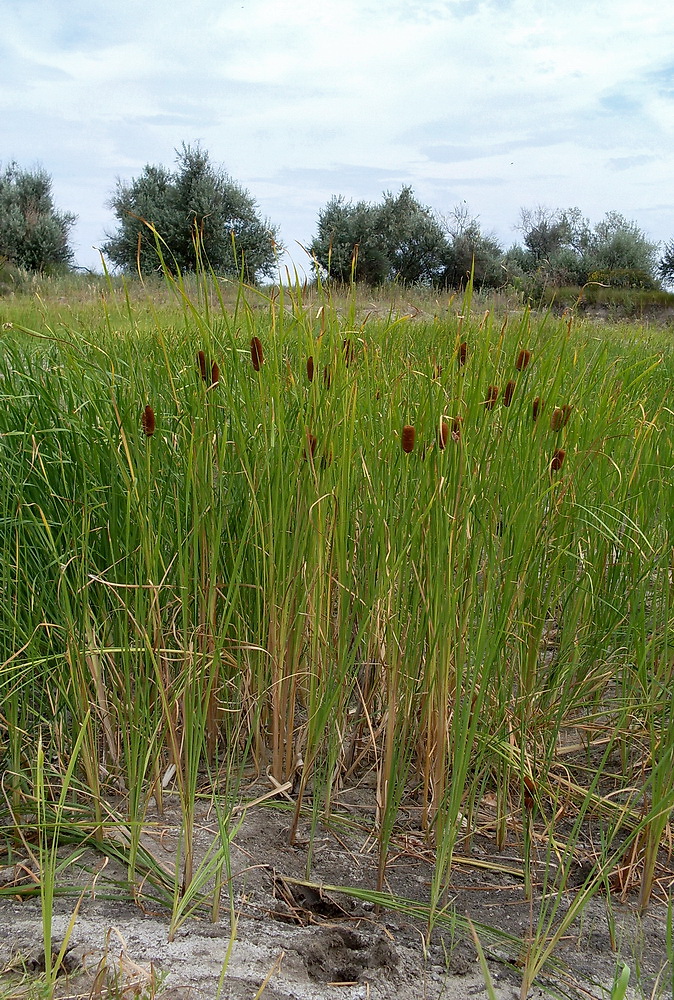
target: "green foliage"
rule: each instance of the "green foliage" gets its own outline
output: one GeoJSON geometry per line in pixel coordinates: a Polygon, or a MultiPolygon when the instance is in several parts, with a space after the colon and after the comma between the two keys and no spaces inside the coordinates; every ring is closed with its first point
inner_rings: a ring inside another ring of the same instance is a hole
{"type": "Polygon", "coordinates": [[[606,283],[621,287],[656,288],[656,245],[649,240],[637,224],[616,211],[609,211],[593,228],[579,208],[552,210],[539,206],[534,209],[522,209],[518,228],[522,234],[524,246],[511,249],[508,254],[509,263],[523,274],[536,275],[536,282],[541,288],[547,286],[585,285],[592,274],[600,272],[606,276],[606,283]]]}
{"type": "Polygon", "coordinates": [[[388,281],[397,281],[407,285],[435,285],[444,283],[449,247],[441,227],[431,211],[418,202],[409,186],[404,186],[398,195],[387,192],[380,204],[347,201],[341,196],[333,197],[319,214],[316,234],[309,248],[316,261],[331,277],[347,283],[352,278],[370,285],[378,285],[388,281]]]}
{"type": "Polygon", "coordinates": [[[5,258],[0,257],[0,296],[21,290],[25,285],[27,277],[26,272],[18,268],[5,258]]]}
{"type": "Polygon", "coordinates": [[[177,169],[173,172],[160,165],[146,165],[139,177],[127,183],[120,180],[109,203],[118,221],[118,231],[108,238],[102,249],[111,262],[124,271],[140,270],[146,274],[162,269],[155,230],[167,265],[188,272],[197,270],[200,257],[216,271],[228,275],[244,274],[248,280],[274,274],[279,245],[276,228],[259,216],[256,204],[252,197],[223,170],[212,165],[206,151],[184,143],[176,157],[177,169]]]}
{"type": "Polygon", "coordinates": [[[652,290],[656,289],[656,284],[650,274],[644,270],[637,268],[622,267],[597,270],[590,273],[587,281],[600,283],[615,288],[628,288],[652,290]]]}
{"type": "MultiPolygon", "coordinates": [[[[111,283],[87,315],[80,302],[42,302],[31,326],[15,319],[38,307],[13,300],[5,311],[13,321],[0,350],[0,447],[5,474],[0,485],[0,621],[3,795],[0,799],[0,850],[14,851],[19,836],[38,856],[46,920],[75,843],[126,864],[127,879],[113,883],[141,903],[170,905],[173,932],[190,913],[216,920],[221,888],[233,885],[229,854],[242,778],[268,761],[277,791],[299,779],[295,812],[313,810],[310,853],[318,819],[344,821],[338,793],[358,786],[379,850],[379,883],[397,833],[428,843],[430,889],[417,906],[431,925],[455,916],[449,893],[457,849],[464,870],[472,835],[485,831],[482,804],[489,794],[489,823],[502,844],[511,839],[507,870],[530,884],[530,922],[520,954],[524,995],[589,901],[623,871],[627,849],[642,860],[641,906],[646,904],[674,803],[671,634],[671,555],[674,538],[673,422],[669,395],[674,369],[671,338],[637,327],[605,328],[546,317],[470,313],[468,294],[451,309],[415,319],[392,308],[357,318],[355,293],[338,303],[320,290],[282,287],[269,297],[241,286],[228,307],[218,282],[166,278],[175,295],[172,315],[153,299],[141,313],[132,282],[111,283]],[[170,870],[143,845],[165,795],[179,814],[178,846],[170,870]],[[197,803],[210,799],[214,825],[205,856],[196,851],[197,803]],[[503,389],[494,408],[484,406],[489,385],[503,389]],[[414,427],[416,445],[403,449],[403,427],[414,427]],[[253,365],[254,339],[264,344],[264,363],[253,365]]],[[[5,894],[35,893],[31,885],[4,887],[5,894]]],[[[361,885],[358,898],[391,899],[361,885]]],[[[649,294],[589,285],[586,291],[649,294]]]]}
{"type": "Polygon", "coordinates": [[[449,287],[457,288],[465,286],[472,272],[474,285],[478,287],[498,288],[504,284],[506,279],[506,271],[503,265],[503,249],[495,238],[482,232],[478,219],[471,216],[465,206],[459,204],[443,220],[449,244],[444,282],[449,287]]]}
{"type": "Polygon", "coordinates": [[[66,268],[73,263],[73,252],[69,243],[70,231],[77,218],[71,213],[58,211],[55,207],[51,190],[52,180],[44,169],[23,170],[14,162],[10,162],[0,175],[0,257],[16,266],[35,273],[66,268]]]}
{"type": "Polygon", "coordinates": [[[674,240],[670,240],[664,247],[660,260],[657,267],[657,271],[659,276],[664,283],[669,285],[674,284],[674,240]]]}

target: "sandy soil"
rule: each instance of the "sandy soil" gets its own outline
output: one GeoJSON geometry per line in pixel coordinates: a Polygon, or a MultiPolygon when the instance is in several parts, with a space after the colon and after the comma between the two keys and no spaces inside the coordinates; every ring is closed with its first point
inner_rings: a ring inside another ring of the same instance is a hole
{"type": "MultiPolygon", "coordinates": [[[[265,998],[269,1000],[436,1000],[456,1000],[487,995],[473,944],[462,929],[446,925],[435,930],[429,945],[424,946],[424,924],[395,911],[376,914],[371,905],[335,892],[318,893],[293,881],[305,877],[309,836],[308,821],[302,821],[296,846],[288,846],[289,812],[265,805],[249,810],[232,849],[233,884],[238,926],[220,995],[224,998],[265,998]]],[[[89,996],[98,968],[118,969],[118,993],[151,996],[160,977],[162,993],[177,1000],[215,998],[231,939],[227,902],[221,919],[212,924],[205,916],[190,919],[180,926],[173,941],[168,941],[169,914],[146,896],[136,905],[123,899],[123,871],[112,861],[94,878],[102,860],[92,853],[67,871],[72,883],[87,886],[74,927],[59,993],[63,996],[89,996]]],[[[533,911],[523,897],[522,880],[515,875],[478,867],[483,861],[507,860],[487,837],[475,837],[471,856],[460,859],[452,882],[452,897],[457,913],[526,941],[533,911]]],[[[619,957],[611,950],[605,900],[597,895],[557,949],[560,964],[545,975],[529,996],[606,997],[619,957]]],[[[374,887],[377,857],[365,822],[347,829],[317,831],[311,879],[324,884],[374,887]]],[[[649,996],[654,980],[666,964],[666,908],[656,900],[645,918],[637,919],[632,899],[615,905],[617,943],[623,960],[640,973],[641,987],[627,996],[649,996]]],[[[6,971],[24,966],[37,971],[43,961],[39,899],[0,899],[0,967],[6,971]]],[[[394,843],[389,871],[390,891],[410,899],[426,900],[432,869],[422,839],[403,832],[394,843]]],[[[485,939],[483,944],[499,1000],[514,1000],[521,994],[518,956],[511,944],[485,939]]],[[[169,813],[150,824],[144,842],[165,867],[172,866],[178,834],[169,813]]],[[[77,898],[72,895],[58,898],[54,910],[53,941],[62,941],[77,898]]],[[[214,823],[205,806],[198,818],[198,843],[203,852],[214,836],[214,823]]],[[[671,970],[663,974],[661,997],[671,996],[671,970]]],[[[6,885],[12,873],[5,868],[1,876],[6,885]]]]}

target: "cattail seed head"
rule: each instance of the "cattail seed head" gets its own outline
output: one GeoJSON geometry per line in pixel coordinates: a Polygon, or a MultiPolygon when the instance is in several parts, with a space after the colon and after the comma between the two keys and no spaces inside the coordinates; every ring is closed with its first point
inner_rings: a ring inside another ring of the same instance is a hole
{"type": "Polygon", "coordinates": [[[453,442],[458,442],[461,438],[461,431],[463,422],[463,418],[458,416],[452,417],[452,429],[451,434],[453,442]]]}
{"type": "Polygon", "coordinates": [[[259,371],[264,361],[264,357],[262,345],[258,337],[254,336],[251,340],[251,357],[252,365],[255,371],[259,371]]]}
{"type": "Polygon", "coordinates": [[[499,390],[497,386],[492,385],[488,387],[487,396],[484,402],[484,406],[488,409],[493,409],[496,403],[499,394],[499,390]]]}
{"type": "Polygon", "coordinates": [[[515,381],[511,380],[507,383],[504,392],[502,402],[503,406],[508,407],[511,405],[512,400],[514,393],[516,385],[515,381]]]}
{"type": "Polygon", "coordinates": [[[412,452],[415,442],[415,427],[410,425],[405,425],[402,430],[401,438],[402,450],[406,453],[412,452]]]}
{"type": "Polygon", "coordinates": [[[552,430],[556,432],[566,426],[570,417],[573,407],[569,404],[565,404],[564,406],[555,408],[552,414],[550,425],[552,430]]]}
{"type": "Polygon", "coordinates": [[[460,343],[458,351],[458,356],[457,358],[459,367],[463,367],[466,363],[467,357],[467,342],[464,341],[460,343]]]}
{"type": "Polygon", "coordinates": [[[438,445],[441,450],[445,450],[450,434],[450,426],[448,422],[443,419],[440,424],[438,435],[438,445]]]}
{"type": "Polygon", "coordinates": [[[155,432],[156,426],[154,410],[148,403],[145,408],[141,417],[141,423],[143,431],[147,437],[151,437],[155,432]]]}
{"type": "Polygon", "coordinates": [[[307,379],[310,383],[313,381],[314,373],[314,363],[313,356],[308,356],[306,363],[306,369],[307,379]]]}
{"type": "Polygon", "coordinates": [[[531,357],[531,350],[522,349],[520,350],[515,363],[515,367],[517,371],[522,371],[526,369],[529,364],[531,357]]]}
{"type": "Polygon", "coordinates": [[[207,367],[205,354],[203,350],[199,350],[197,357],[198,366],[201,378],[206,382],[208,377],[207,372],[207,367]]]}
{"type": "Polygon", "coordinates": [[[532,417],[534,422],[536,422],[540,413],[542,412],[545,406],[545,401],[541,397],[537,397],[533,400],[532,409],[532,417]]]}
{"type": "Polygon", "coordinates": [[[551,472],[555,472],[559,471],[562,467],[564,462],[565,456],[565,449],[557,449],[554,453],[550,464],[550,468],[551,472]]]}
{"type": "Polygon", "coordinates": [[[531,812],[534,807],[535,801],[534,797],[535,793],[535,782],[527,775],[523,776],[524,792],[523,799],[524,797],[524,805],[527,811],[531,812]]]}
{"type": "Polygon", "coordinates": [[[211,387],[219,383],[220,373],[219,367],[216,361],[213,361],[211,368],[211,377],[210,381],[211,387]]]}
{"type": "Polygon", "coordinates": [[[306,436],[306,443],[304,455],[305,460],[311,459],[312,461],[314,455],[317,443],[316,437],[311,433],[307,431],[306,436]]]}

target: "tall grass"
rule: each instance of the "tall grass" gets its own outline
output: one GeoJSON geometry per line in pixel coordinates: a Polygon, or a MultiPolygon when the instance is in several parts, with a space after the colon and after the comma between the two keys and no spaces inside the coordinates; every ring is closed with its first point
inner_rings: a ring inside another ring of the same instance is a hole
{"type": "MultiPolygon", "coordinates": [[[[138,894],[150,873],[173,909],[172,930],[200,904],[219,914],[219,891],[228,881],[232,818],[243,775],[254,775],[296,796],[289,838],[310,798],[314,824],[338,809],[341,788],[372,770],[376,779],[377,893],[386,888],[388,855],[402,803],[412,805],[436,858],[427,910],[431,927],[449,903],[455,852],[469,853],[475,830],[521,842],[526,893],[532,895],[531,854],[544,842],[545,900],[564,890],[584,828],[597,826],[603,845],[577,906],[611,879],[638,884],[642,909],[655,889],[658,853],[674,806],[672,698],[673,418],[667,395],[674,369],[671,350],[631,331],[605,333],[547,315],[475,313],[470,296],[431,317],[363,315],[354,296],[338,303],[321,287],[309,297],[299,284],[264,293],[241,285],[226,296],[206,276],[190,286],[166,275],[171,311],[108,287],[95,330],[72,319],[52,324],[45,304],[4,331],[0,369],[0,445],[4,470],[0,537],[2,738],[4,746],[6,851],[40,818],[32,761],[41,747],[40,803],[51,789],[59,810],[59,829],[110,849],[112,828],[138,894]],[[140,838],[150,805],[163,809],[167,789],[177,797],[182,818],[179,860],[172,875],[149,870],[140,838]],[[194,862],[195,802],[204,792],[216,800],[219,829],[206,861],[194,862]],[[485,812],[485,793],[495,796],[495,814],[485,812]],[[564,839],[561,814],[576,818],[564,839]]],[[[567,921],[547,902],[526,948],[523,996],[567,921]]]]}

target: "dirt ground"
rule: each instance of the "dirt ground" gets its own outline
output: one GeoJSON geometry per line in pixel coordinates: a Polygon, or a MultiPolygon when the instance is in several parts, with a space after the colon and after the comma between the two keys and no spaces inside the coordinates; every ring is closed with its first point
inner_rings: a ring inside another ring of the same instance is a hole
{"type": "MultiPolygon", "coordinates": [[[[123,870],[112,860],[96,877],[102,859],[88,854],[67,871],[72,884],[87,885],[71,935],[65,974],[57,990],[62,997],[88,996],[100,988],[103,964],[117,972],[117,995],[150,997],[156,989],[175,1000],[212,1000],[221,986],[221,998],[280,1000],[436,1000],[459,1000],[487,996],[475,949],[464,928],[446,923],[434,931],[430,943],[424,943],[425,923],[395,911],[375,912],[371,904],[334,891],[319,893],[292,880],[306,877],[310,821],[302,819],[295,846],[288,846],[289,812],[267,804],[248,810],[232,849],[233,889],[238,920],[236,936],[222,980],[231,937],[228,903],[223,900],[222,917],[214,924],[203,914],[180,925],[173,941],[168,940],[169,913],[146,896],[137,905],[124,899],[123,870]]],[[[525,942],[533,912],[524,898],[522,879],[515,874],[479,866],[499,860],[507,869],[508,850],[499,855],[491,838],[475,836],[470,856],[459,857],[451,880],[454,911],[525,942]]],[[[529,996],[608,997],[619,957],[611,948],[605,898],[597,894],[556,950],[558,965],[544,974],[529,996]]],[[[649,996],[660,973],[659,997],[671,996],[672,971],[666,969],[666,907],[656,900],[644,919],[637,918],[632,897],[615,905],[615,938],[620,956],[632,969],[633,997],[649,996]]],[[[375,887],[376,849],[365,821],[337,830],[319,829],[314,840],[312,880],[323,884],[375,887]]],[[[6,897],[0,900],[0,998],[18,968],[38,971],[44,960],[39,898],[6,897]]],[[[402,832],[392,846],[388,877],[390,891],[408,899],[427,900],[432,870],[430,856],[421,838],[402,832]]],[[[520,996],[519,956],[512,942],[491,940],[480,933],[498,1000],[514,1000],[520,996]]],[[[151,818],[144,843],[168,869],[175,859],[178,831],[169,813],[151,818]]],[[[59,896],[54,907],[53,942],[62,942],[78,895],[59,896]]],[[[197,848],[203,853],[215,833],[214,819],[205,805],[199,814],[197,848]]],[[[6,868],[0,874],[5,885],[14,874],[6,868]]],[[[511,860],[518,854],[513,838],[511,860]]],[[[571,889],[561,906],[573,898],[571,889]]]]}

